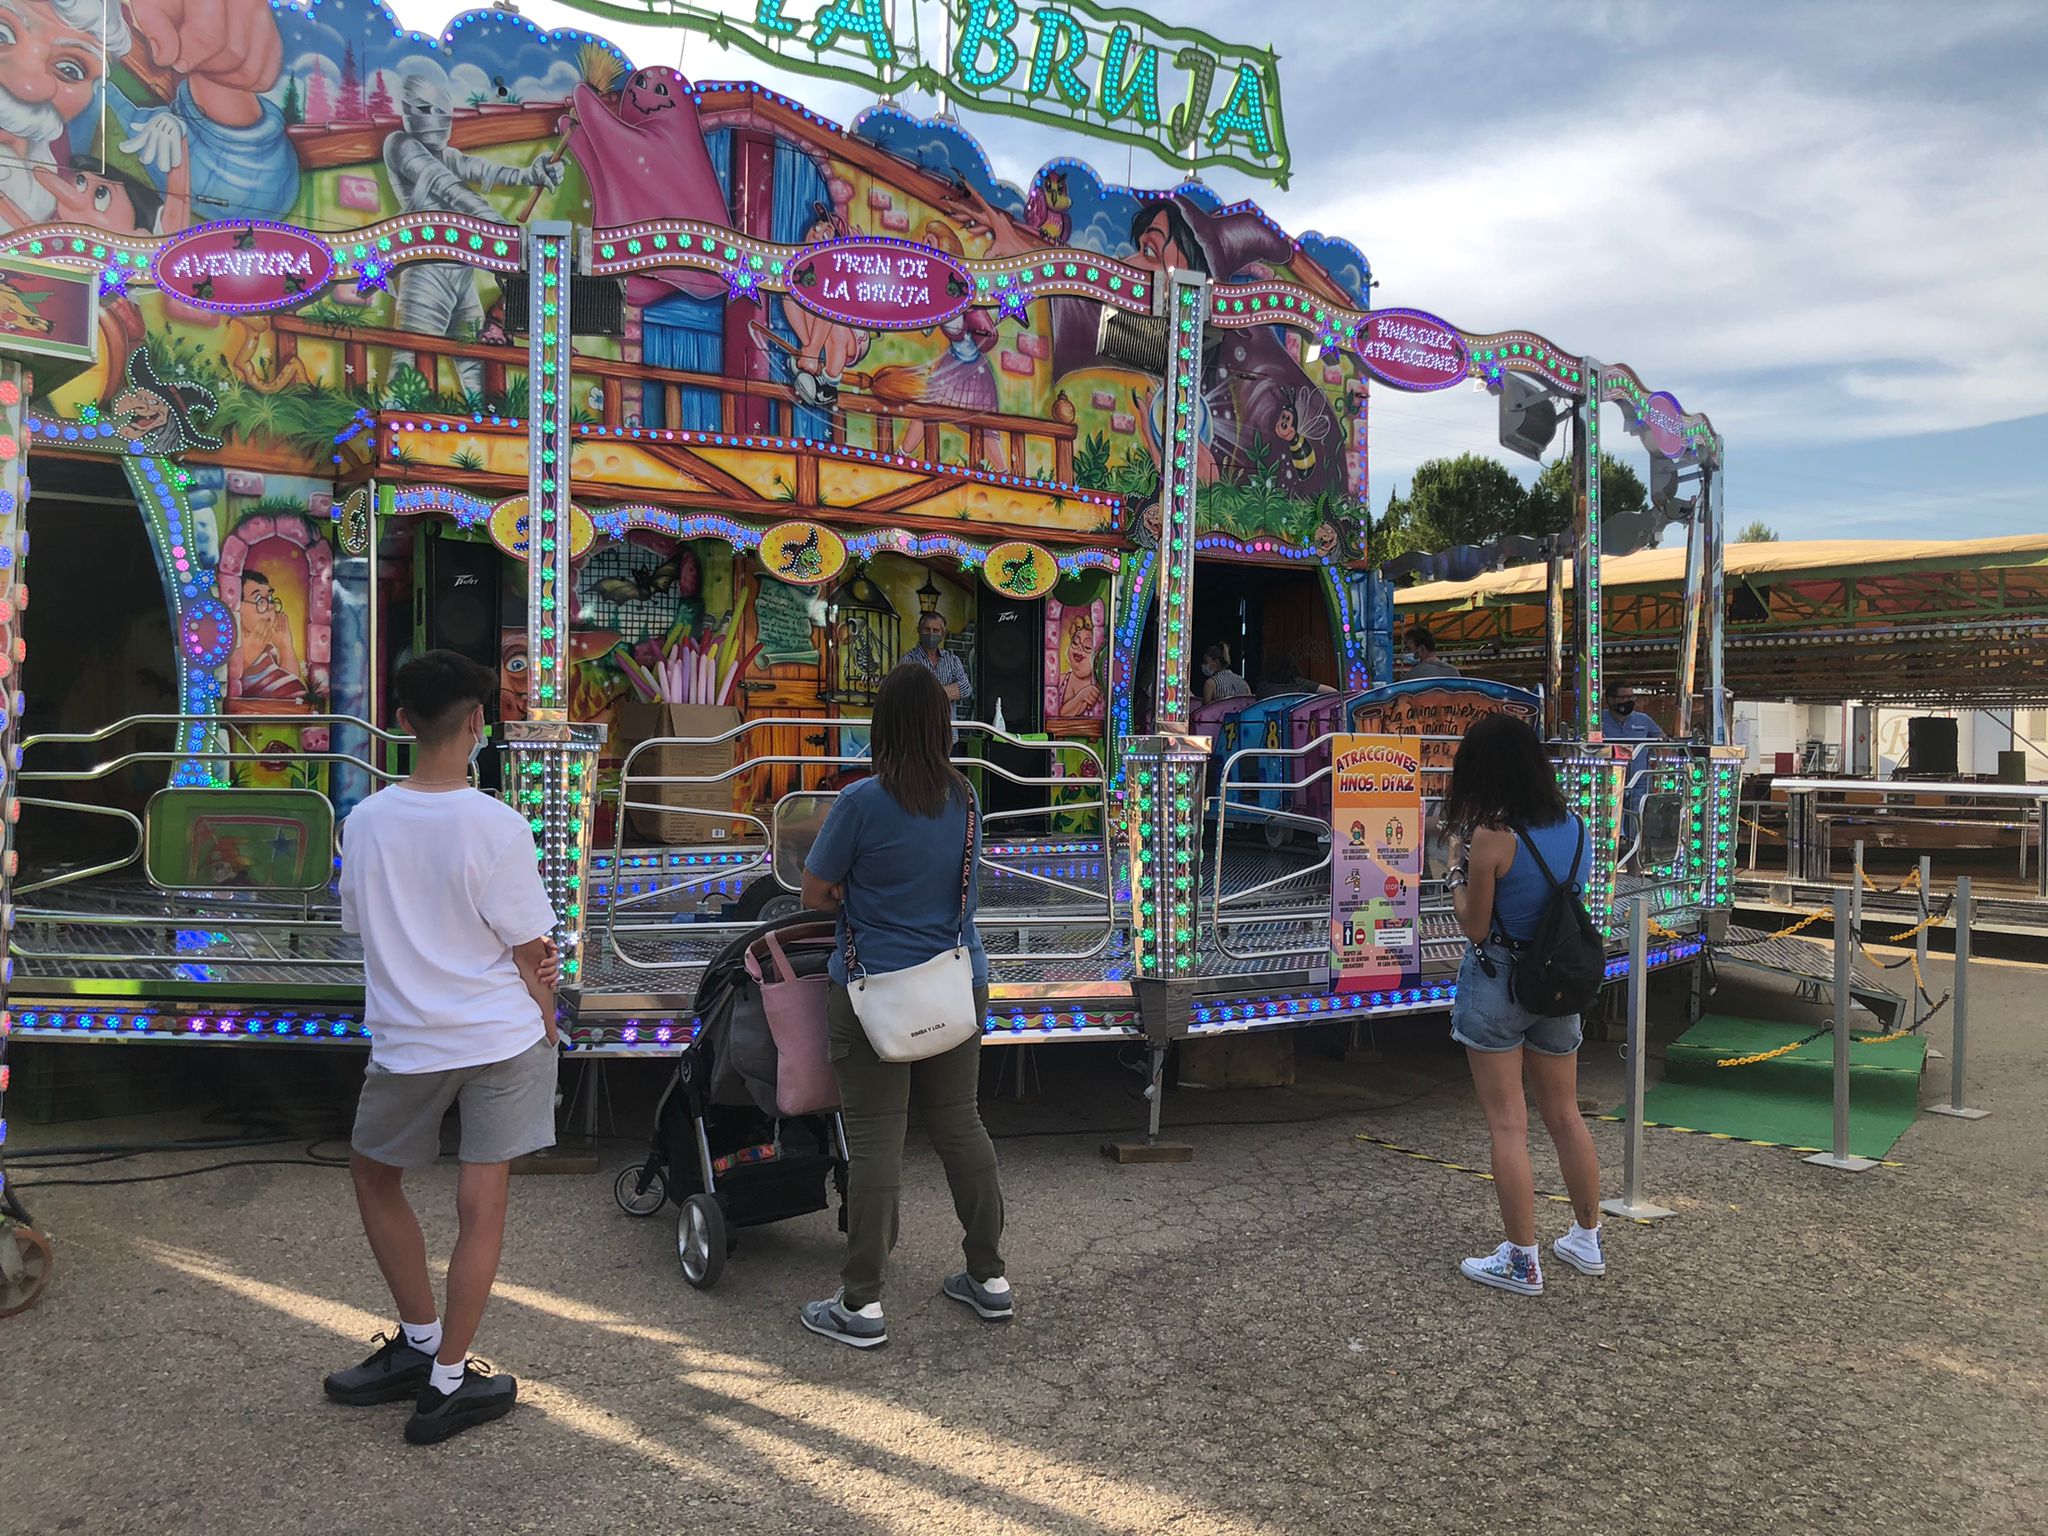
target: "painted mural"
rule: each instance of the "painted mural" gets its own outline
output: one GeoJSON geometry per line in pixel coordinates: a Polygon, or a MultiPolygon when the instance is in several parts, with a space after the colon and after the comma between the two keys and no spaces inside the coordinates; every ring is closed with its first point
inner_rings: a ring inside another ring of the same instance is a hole
{"type": "MultiPolygon", "coordinates": [[[[1141,569],[1121,553],[1157,543],[1164,322],[1083,297],[1005,294],[1000,304],[968,302],[959,265],[1060,250],[1151,278],[1193,267],[1220,281],[1286,279],[1334,306],[1363,307],[1371,279],[1356,248],[1314,234],[1293,238],[1251,204],[1226,205],[1198,182],[1151,193],[1109,184],[1072,159],[1049,163],[1024,188],[1001,182],[961,127],[877,106],[846,130],[765,89],[636,64],[590,32],[546,32],[508,9],[463,14],[439,40],[408,31],[366,0],[10,0],[14,44],[0,56],[0,232],[62,222],[111,238],[166,236],[205,225],[187,280],[134,283],[111,265],[101,280],[101,361],[37,404],[83,447],[122,452],[152,528],[185,661],[184,708],[258,720],[264,753],[326,750],[325,727],[289,728],[286,718],[361,707],[360,687],[334,675],[336,653],[363,654],[363,604],[335,600],[348,554],[334,493],[374,477],[385,515],[477,518],[524,490],[528,470],[525,277],[458,261],[390,261],[388,233],[351,252],[349,234],[411,213],[599,227],[684,219],[778,246],[834,250],[776,292],[702,271],[656,268],[576,286],[571,481],[597,532],[577,561],[569,705],[577,718],[601,718],[669,675],[751,712],[857,712],[878,668],[938,602],[956,648],[972,658],[980,559],[1006,541],[1036,541],[1047,595],[1100,554],[1090,589],[1046,602],[1042,728],[1094,738],[1114,729],[1109,567],[1123,559],[1116,609],[1142,602],[1141,569]],[[843,541],[888,528],[817,582],[707,524],[721,518],[758,532],[786,522],[843,541]],[[927,315],[869,269],[908,242],[942,283],[927,315]],[[253,269],[285,276],[274,304],[224,307],[226,283],[253,269]]],[[[1319,359],[1300,331],[1276,326],[1211,334],[1195,431],[1202,532],[1283,542],[1325,573],[1360,559],[1363,375],[1349,355],[1319,359]]],[[[501,715],[521,711],[522,619],[507,601],[501,715]]]]}

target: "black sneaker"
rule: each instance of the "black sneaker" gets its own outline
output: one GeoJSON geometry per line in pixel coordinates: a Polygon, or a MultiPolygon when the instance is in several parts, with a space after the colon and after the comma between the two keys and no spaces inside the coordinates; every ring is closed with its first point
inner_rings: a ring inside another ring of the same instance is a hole
{"type": "Polygon", "coordinates": [[[490,1366],[471,1358],[466,1364],[462,1381],[452,1393],[443,1393],[428,1385],[419,1390],[414,1413],[405,1427],[405,1440],[416,1445],[437,1443],[476,1425],[501,1418],[510,1412],[516,1402],[517,1382],[512,1375],[495,1373],[490,1366]]]}
{"type": "Polygon", "coordinates": [[[325,1394],[335,1402],[355,1406],[387,1403],[416,1395],[428,1383],[433,1357],[407,1343],[403,1335],[390,1336],[380,1333],[373,1340],[379,1347],[358,1366],[329,1374],[324,1381],[325,1394]]]}

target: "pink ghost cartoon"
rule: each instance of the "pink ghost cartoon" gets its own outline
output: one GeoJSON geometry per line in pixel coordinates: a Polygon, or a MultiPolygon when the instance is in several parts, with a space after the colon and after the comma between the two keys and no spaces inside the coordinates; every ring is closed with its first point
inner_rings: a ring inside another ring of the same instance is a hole
{"type": "MultiPolygon", "coordinates": [[[[729,226],[729,210],[703,139],[697,102],[690,82],[673,68],[653,67],[632,72],[614,95],[604,95],[581,83],[575,89],[568,145],[591,185],[595,221],[604,227],[669,217],[729,226]]],[[[723,293],[726,282],[714,274],[668,270],[629,277],[626,298],[632,305],[644,307],[678,291],[700,299],[723,293]]]]}

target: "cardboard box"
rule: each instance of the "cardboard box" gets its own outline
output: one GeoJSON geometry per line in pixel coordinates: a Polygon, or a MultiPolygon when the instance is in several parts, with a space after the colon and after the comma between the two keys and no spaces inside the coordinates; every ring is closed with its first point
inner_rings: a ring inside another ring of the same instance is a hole
{"type": "Polygon", "coordinates": [[[659,739],[667,743],[642,752],[633,764],[633,778],[627,797],[637,805],[659,804],[713,813],[698,815],[638,809],[629,812],[629,826],[635,836],[671,845],[702,844],[725,838],[731,829],[723,817],[733,809],[737,776],[710,784],[659,784],[645,782],[650,777],[718,774],[734,766],[736,741],[705,741],[739,727],[742,715],[736,707],[634,702],[617,706],[616,729],[626,751],[640,743],[659,739]]]}

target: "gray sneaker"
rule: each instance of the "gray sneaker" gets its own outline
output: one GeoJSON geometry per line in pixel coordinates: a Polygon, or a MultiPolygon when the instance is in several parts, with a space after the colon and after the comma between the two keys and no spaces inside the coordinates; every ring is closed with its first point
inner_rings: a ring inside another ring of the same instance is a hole
{"type": "Polygon", "coordinates": [[[433,1357],[407,1343],[402,1333],[388,1336],[380,1332],[373,1340],[379,1347],[359,1365],[329,1374],[324,1381],[325,1394],[333,1401],[354,1406],[381,1404],[415,1396],[428,1382],[433,1357]]]}
{"type": "Polygon", "coordinates": [[[810,1302],[801,1306],[799,1315],[802,1325],[812,1332],[859,1349],[877,1348],[887,1343],[886,1323],[881,1316],[869,1317],[843,1306],[843,1291],[829,1299],[810,1302]]]}
{"type": "Polygon", "coordinates": [[[972,1308],[983,1320],[1005,1324],[1014,1318],[1014,1291],[1007,1290],[999,1294],[990,1292],[963,1271],[948,1277],[941,1286],[944,1295],[972,1308]]]}
{"type": "Polygon", "coordinates": [[[511,1411],[516,1402],[517,1382],[514,1376],[494,1372],[486,1363],[473,1359],[466,1362],[462,1381],[452,1393],[443,1393],[426,1384],[419,1390],[414,1412],[403,1431],[407,1442],[418,1445],[438,1443],[470,1427],[502,1418],[511,1411]]]}

